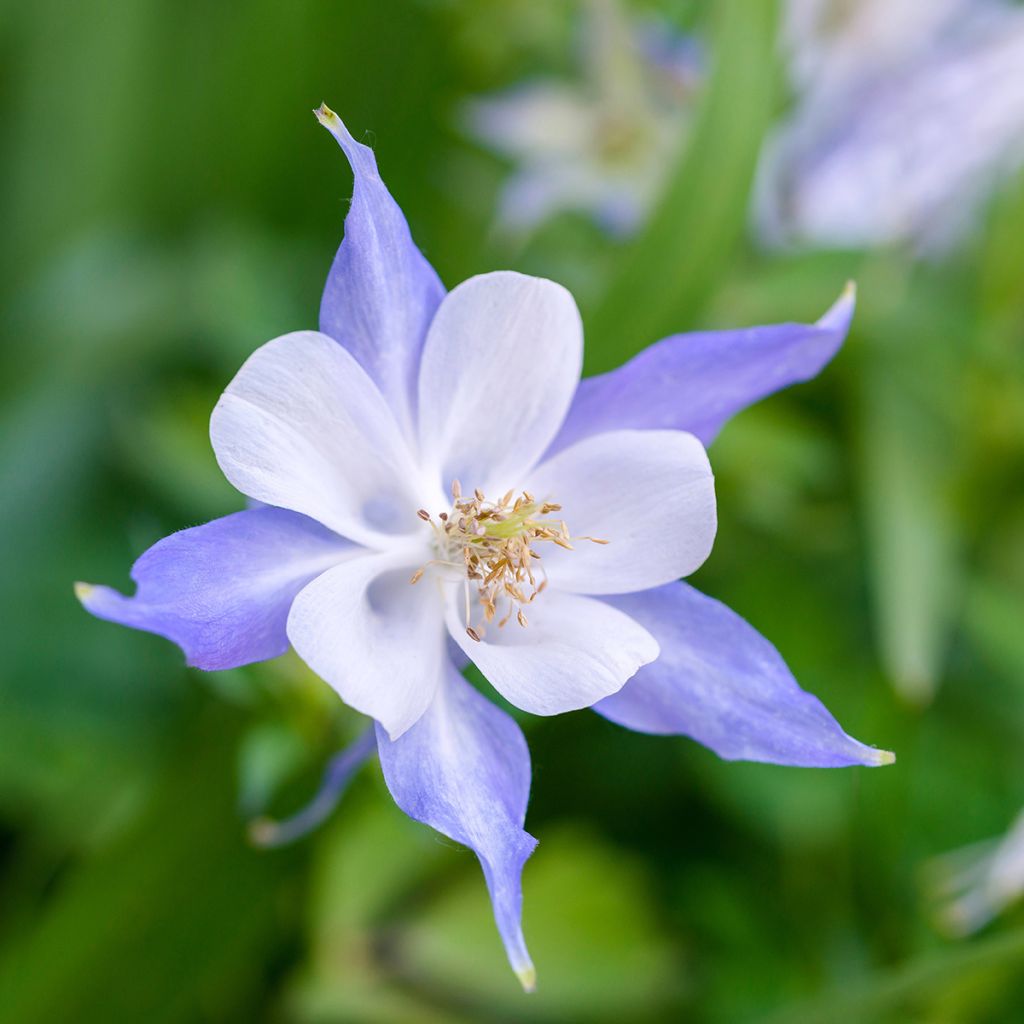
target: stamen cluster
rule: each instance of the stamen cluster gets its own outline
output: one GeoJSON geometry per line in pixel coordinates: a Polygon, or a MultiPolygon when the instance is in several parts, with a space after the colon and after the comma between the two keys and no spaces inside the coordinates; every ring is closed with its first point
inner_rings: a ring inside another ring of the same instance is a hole
{"type": "MultiPolygon", "coordinates": [[[[452,484],[453,504],[449,512],[440,512],[436,520],[423,508],[417,515],[434,528],[440,557],[430,563],[459,570],[466,580],[466,633],[477,642],[483,638],[486,628],[498,615],[500,604],[505,603],[506,612],[496,624],[502,629],[514,615],[521,628],[528,625],[523,606],[531,603],[548,585],[536,544],[547,542],[572,551],[572,538],[564,520],[541,520],[561,510],[561,505],[539,500],[525,490],[517,498],[511,489],[497,502],[488,501],[478,488],[472,496],[464,497],[458,480],[452,484]],[[476,584],[483,620],[474,626],[470,596],[470,581],[476,584]]],[[[412,575],[411,583],[417,583],[424,575],[425,566],[412,575]]],[[[580,538],[604,545],[607,541],[586,537],[580,538]]]]}

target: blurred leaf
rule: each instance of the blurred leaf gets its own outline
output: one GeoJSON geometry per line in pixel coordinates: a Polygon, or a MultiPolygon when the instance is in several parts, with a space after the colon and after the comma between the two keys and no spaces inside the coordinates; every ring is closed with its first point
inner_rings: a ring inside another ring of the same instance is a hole
{"type": "Polygon", "coordinates": [[[13,315],[30,343],[16,354],[22,360],[34,359],[35,365],[23,368],[19,389],[0,417],[0,475],[5,483],[5,501],[0,507],[0,530],[9,540],[36,533],[38,509],[45,505],[49,514],[67,512],[67,498],[78,491],[95,458],[91,451],[104,433],[106,408],[103,397],[113,380],[130,381],[181,324],[176,314],[180,282],[171,263],[138,238],[114,233],[87,236],[51,262],[20,298],[13,315]]]}
{"type": "Polygon", "coordinates": [[[394,986],[393,954],[385,924],[390,914],[403,914],[424,889],[431,889],[446,852],[437,835],[412,823],[395,807],[379,779],[375,788],[356,784],[345,797],[338,813],[317,838],[309,903],[311,954],[292,984],[286,999],[291,1019],[312,1024],[349,1020],[388,1023],[398,1020],[411,1022],[456,1021],[459,1017],[394,986]]]}
{"type": "Polygon", "coordinates": [[[284,721],[269,721],[256,724],[245,733],[238,750],[238,768],[239,792],[237,806],[242,814],[250,818],[266,810],[270,801],[286,780],[307,763],[307,752],[301,736],[284,721]]]}
{"type": "Polygon", "coordinates": [[[709,46],[714,68],[692,133],[662,197],[639,236],[620,255],[617,272],[588,323],[587,372],[597,372],[617,365],[662,335],[685,328],[709,297],[746,225],[748,196],[762,139],[772,113],[775,91],[775,0],[722,0],[712,6],[712,32],[709,46]]]}
{"type": "Polygon", "coordinates": [[[859,349],[857,440],[862,478],[862,495],[876,612],[876,628],[884,666],[900,694],[912,704],[926,704],[933,695],[947,655],[962,585],[964,566],[956,528],[955,487],[963,471],[962,396],[956,385],[964,376],[964,327],[949,309],[948,298],[907,281],[902,295],[894,291],[890,308],[867,306],[859,325],[869,343],[859,349]]]}
{"type": "Polygon", "coordinates": [[[283,939],[278,904],[295,856],[261,854],[246,847],[233,805],[233,772],[229,757],[235,731],[222,713],[184,739],[184,747],[143,818],[122,839],[71,868],[40,907],[32,927],[0,950],[0,1004],[5,1024],[45,1024],[71,1020],[162,1024],[226,1018],[227,1009],[258,1006],[262,961],[283,939]]]}
{"type": "Polygon", "coordinates": [[[115,434],[124,464],[129,467],[183,517],[182,525],[192,525],[228,514],[242,507],[245,499],[227,482],[217,463],[209,440],[209,418],[218,396],[216,391],[178,388],[172,397],[154,399],[146,403],[142,413],[123,417],[115,426],[115,434]]]}
{"type": "Polygon", "coordinates": [[[766,529],[786,540],[800,536],[802,544],[834,549],[829,543],[832,534],[825,519],[829,511],[821,497],[837,487],[840,453],[832,438],[815,429],[813,421],[796,414],[781,403],[765,402],[733,419],[715,442],[712,458],[720,504],[728,502],[731,516],[756,529],[766,529]]]}
{"type": "Polygon", "coordinates": [[[993,974],[1016,978],[1024,962],[1024,928],[985,940],[922,956],[904,968],[875,976],[814,1001],[764,1018],[763,1024],[851,1024],[863,1022],[922,1020],[978,1020],[969,1009],[964,1016],[948,1016],[940,1010],[936,1016],[926,1008],[941,1006],[955,990],[976,982],[986,975],[993,974]]]}
{"type": "MultiPolygon", "coordinates": [[[[650,894],[640,866],[592,836],[571,832],[545,836],[542,853],[528,864],[525,879],[525,928],[540,977],[537,992],[526,997],[508,966],[495,926],[483,877],[472,854],[403,819],[394,806],[346,806],[341,821],[331,828],[331,841],[322,845],[313,905],[317,923],[312,970],[299,980],[291,1002],[303,1022],[340,1019],[429,1021],[493,1018],[515,1020],[618,1020],[626,1011],[634,1021],[675,999],[681,991],[680,966],[654,918],[650,894]],[[420,997],[406,1005],[412,991],[420,997]]],[[[388,795],[378,791],[373,798],[386,801],[388,795]]]]}
{"type": "Polygon", "coordinates": [[[1021,239],[1024,235],[1024,175],[1018,175],[1017,181],[1011,184],[993,205],[989,215],[989,233],[978,263],[979,298],[983,311],[990,316],[998,316],[1007,312],[1016,313],[1018,321],[1024,309],[1024,276],[1021,272],[1021,239]]]}
{"type": "Polygon", "coordinates": [[[1017,588],[987,580],[979,580],[971,587],[966,607],[966,626],[976,637],[979,646],[986,656],[1020,688],[1020,696],[1024,696],[1024,595],[1017,588]]]}
{"type": "Polygon", "coordinates": [[[872,576],[878,608],[877,623],[883,660],[898,690],[909,701],[918,705],[930,701],[940,676],[949,641],[949,633],[959,579],[948,478],[950,452],[940,434],[923,423],[921,414],[881,368],[865,384],[861,437],[864,478],[863,490],[872,558],[872,576]]]}
{"type": "Polygon", "coordinates": [[[505,1014],[520,1020],[620,1020],[627,1014],[632,1021],[654,1013],[683,991],[683,967],[668,940],[660,932],[653,909],[653,896],[640,864],[586,832],[545,832],[541,845],[524,872],[524,925],[531,954],[538,970],[538,990],[526,999],[508,965],[496,932],[485,887],[475,861],[462,869],[456,884],[441,894],[414,924],[399,922],[393,940],[403,975],[429,988],[456,994],[459,1003],[472,999],[482,1012],[505,1014]]]}

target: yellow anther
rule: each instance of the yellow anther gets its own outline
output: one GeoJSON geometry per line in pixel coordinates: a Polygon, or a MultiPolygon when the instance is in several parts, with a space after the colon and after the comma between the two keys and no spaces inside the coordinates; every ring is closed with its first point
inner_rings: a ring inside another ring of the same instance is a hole
{"type": "MultiPolygon", "coordinates": [[[[463,498],[460,481],[454,479],[451,489],[453,504],[449,511],[439,513],[436,522],[424,508],[417,511],[419,518],[430,524],[434,531],[438,558],[429,564],[446,566],[464,576],[466,583],[466,633],[476,641],[482,640],[485,624],[472,625],[469,580],[476,584],[484,620],[489,623],[495,618],[500,599],[507,603],[507,612],[497,624],[502,628],[514,615],[521,626],[527,627],[527,619],[521,607],[532,602],[545,589],[547,582],[536,545],[547,541],[567,550],[573,550],[572,539],[566,522],[544,518],[561,510],[561,505],[548,501],[539,501],[526,490],[514,498],[514,491],[507,491],[497,503],[489,502],[479,488],[474,489],[472,497],[463,498]]],[[[410,582],[417,583],[425,568],[416,571],[410,582]]],[[[588,537],[580,538],[604,545],[607,541],[588,537]]]]}

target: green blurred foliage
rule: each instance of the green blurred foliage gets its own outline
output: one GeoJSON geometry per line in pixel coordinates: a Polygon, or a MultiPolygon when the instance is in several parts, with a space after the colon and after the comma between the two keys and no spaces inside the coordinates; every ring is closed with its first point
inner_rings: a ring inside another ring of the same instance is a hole
{"type": "Polygon", "coordinates": [[[922,868],[936,854],[1002,831],[1024,800],[1024,272],[1024,186],[1007,188],[972,244],[940,265],[918,266],[899,252],[765,255],[745,235],[747,197],[762,135],[784,100],[774,56],[775,5],[761,0],[636,5],[699,31],[716,56],[696,130],[648,227],[629,243],[611,242],[580,218],[561,216],[514,252],[490,228],[504,166],[457,134],[455,105],[540,71],[566,73],[578,3],[523,0],[305,0],[240,4],[39,2],[0,9],[2,372],[0,376],[0,636],[0,1021],[28,1022],[643,1021],[1011,1021],[1023,1015],[1024,915],[1012,911],[979,937],[954,943],[933,927],[922,868]],[[722,521],[715,553],[696,581],[772,637],[799,677],[856,736],[898,752],[894,769],[817,772],[724,763],[684,740],[633,736],[588,713],[526,723],[536,770],[528,827],[542,842],[525,871],[526,929],[541,974],[538,994],[524,998],[504,961],[474,857],[400,815],[371,764],[327,827],[291,849],[262,853],[245,845],[247,818],[294,809],[311,793],[325,759],[360,726],[294,658],[212,676],[186,672],[169,643],[89,619],[71,597],[76,577],[127,585],[131,560],[164,533],[237,509],[242,501],[219,476],[206,437],[207,412],[247,353],[273,335],[315,324],[319,291],[339,236],[351,179],[336,148],[308,114],[323,99],[369,140],[421,246],[448,283],[503,265],[565,279],[581,296],[591,371],[612,367],[666,331],[817,317],[849,277],[860,282],[860,311],[849,344],[821,379],[744,413],[713,447],[722,521]]]}

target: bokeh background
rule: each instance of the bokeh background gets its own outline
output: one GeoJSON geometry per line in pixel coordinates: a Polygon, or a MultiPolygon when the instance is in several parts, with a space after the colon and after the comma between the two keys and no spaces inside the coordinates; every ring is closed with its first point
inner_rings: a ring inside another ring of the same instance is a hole
{"type": "Polygon", "coordinates": [[[699,87],[685,95],[688,122],[641,223],[622,233],[579,211],[560,211],[518,232],[496,222],[511,160],[467,131],[466,104],[535,79],[576,80],[589,5],[561,0],[253,0],[235,5],[163,0],[0,4],[0,152],[0,1018],[5,1024],[410,1021],[974,1022],[1024,1020],[1024,913],[1011,907],[975,935],[954,935],[943,912],[943,854],[1004,833],[1024,801],[1024,179],[1008,173],[992,184],[973,230],[936,255],[901,240],[874,246],[767,246],[750,211],[764,144],[794,100],[779,46],[780,9],[768,0],[618,5],[615,24],[651,18],[694,39],[699,87]],[[246,839],[251,818],[296,810],[315,792],[324,763],[361,725],[295,658],[210,676],[186,670],[171,643],[90,619],[71,594],[75,578],[127,585],[130,562],[158,537],[241,507],[208,448],[207,415],[236,368],[265,339],[315,324],[320,290],[342,228],[352,178],[338,149],[309,113],[323,99],[368,141],[422,248],[448,283],[504,266],[561,279],[577,292],[588,336],[587,371],[606,370],[673,330],[817,318],[851,277],[861,298],[850,342],[821,377],[740,415],[712,447],[722,518],[716,549],[694,582],[731,605],[776,643],[799,678],[856,737],[898,753],[892,769],[816,771],[722,762],[688,740],[635,736],[587,712],[525,723],[535,771],[527,828],[542,841],[525,872],[525,930],[540,974],[537,994],[525,998],[504,959],[475,857],[400,814],[370,763],[325,827],[285,850],[257,850],[246,839]]]}

